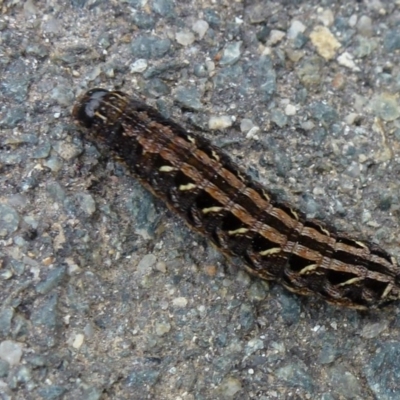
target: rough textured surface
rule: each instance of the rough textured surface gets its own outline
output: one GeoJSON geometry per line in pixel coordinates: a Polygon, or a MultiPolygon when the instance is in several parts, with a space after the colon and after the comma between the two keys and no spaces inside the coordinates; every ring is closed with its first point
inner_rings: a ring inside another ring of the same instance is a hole
{"type": "Polygon", "coordinates": [[[235,158],[254,177],[313,216],[323,218],[355,236],[374,240],[400,259],[398,244],[400,109],[396,94],[399,88],[400,9],[396,2],[370,1],[348,3],[325,1],[246,2],[162,0],[132,0],[126,1],[76,0],[60,7],[59,1],[0,1],[0,83],[1,97],[0,122],[0,392],[3,399],[357,399],[396,399],[400,397],[400,344],[398,303],[380,312],[363,313],[331,307],[318,300],[295,297],[276,285],[256,281],[225,259],[142,189],[105,151],[84,141],[69,116],[76,95],[92,87],[118,88],[142,98],[190,129],[198,129],[235,158]],[[311,35],[332,34],[341,47],[329,47],[329,60],[322,57],[324,38],[311,35]],[[208,131],[209,122],[217,120],[232,120],[232,125],[222,130],[208,131]]]}

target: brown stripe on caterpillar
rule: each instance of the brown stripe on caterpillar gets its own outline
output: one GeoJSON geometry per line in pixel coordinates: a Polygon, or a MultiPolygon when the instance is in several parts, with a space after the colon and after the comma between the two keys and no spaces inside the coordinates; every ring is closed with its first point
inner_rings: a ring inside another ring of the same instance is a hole
{"type": "Polygon", "coordinates": [[[107,147],[118,159],[123,161],[135,177],[156,196],[165,201],[169,208],[183,217],[189,226],[207,237],[227,255],[240,257],[247,271],[264,279],[274,279],[293,292],[308,295],[314,294],[333,304],[361,309],[380,306],[400,297],[400,270],[394,259],[377,245],[352,239],[319,221],[305,218],[305,214],[286,203],[280,201],[247,175],[224,153],[200,135],[188,132],[178,124],[162,116],[157,110],[120,92],[111,92],[101,89],[93,89],[80,98],[73,109],[73,117],[78,124],[87,128],[91,140],[104,142],[107,147]]]}

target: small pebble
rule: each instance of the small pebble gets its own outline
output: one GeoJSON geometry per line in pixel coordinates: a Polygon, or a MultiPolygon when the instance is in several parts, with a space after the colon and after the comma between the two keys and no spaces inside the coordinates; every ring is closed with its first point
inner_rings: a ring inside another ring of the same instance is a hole
{"type": "Polygon", "coordinates": [[[292,116],[296,114],[296,110],[297,111],[295,106],[291,104],[288,104],[285,108],[285,114],[288,116],[292,116]]]}
{"type": "Polygon", "coordinates": [[[155,266],[155,270],[156,270],[162,273],[166,273],[167,271],[166,263],[164,261],[161,261],[157,262],[155,266]]]}
{"type": "Polygon", "coordinates": [[[339,42],[335,37],[330,31],[329,29],[323,26],[316,26],[310,35],[310,39],[313,44],[316,48],[318,54],[322,56],[325,60],[329,60],[335,58],[336,52],[341,46],[339,42]]]}
{"type": "Polygon", "coordinates": [[[241,55],[241,50],[242,42],[240,41],[238,42],[234,42],[227,45],[224,49],[222,53],[222,57],[220,61],[220,65],[224,66],[228,65],[232,65],[236,63],[239,59],[241,55]]]}
{"type": "Polygon", "coordinates": [[[84,335],[82,334],[77,334],[75,337],[74,342],[73,340],[72,347],[74,347],[76,349],[80,349],[80,348],[84,342],[84,335]]]}
{"type": "Polygon", "coordinates": [[[188,302],[188,300],[184,297],[177,297],[179,298],[175,298],[172,302],[173,306],[180,308],[185,308],[187,306],[188,302]]]}
{"type": "Polygon", "coordinates": [[[268,45],[272,46],[280,42],[285,36],[286,35],[285,32],[284,32],[280,30],[271,30],[269,38],[267,44],[268,42],[268,45]]]}
{"type": "Polygon", "coordinates": [[[354,71],[360,71],[360,69],[355,63],[351,54],[347,52],[343,52],[338,58],[337,56],[337,60],[339,64],[348,68],[354,71]]]}
{"type": "Polygon", "coordinates": [[[230,377],[226,377],[221,383],[218,388],[218,391],[221,397],[224,398],[230,399],[234,398],[235,394],[239,392],[242,388],[242,386],[240,380],[236,378],[230,377]]]}
{"type": "Polygon", "coordinates": [[[228,128],[228,127],[232,126],[232,125],[234,121],[233,117],[227,115],[223,115],[221,116],[211,116],[209,119],[208,126],[210,130],[215,130],[228,128]]]}
{"type": "Polygon", "coordinates": [[[10,234],[11,234],[17,230],[19,223],[19,215],[13,208],[9,206],[4,204],[0,204],[0,238],[5,237],[10,234]]]}
{"type": "Polygon", "coordinates": [[[198,36],[200,40],[203,39],[204,36],[209,28],[209,24],[204,20],[198,20],[193,24],[192,29],[198,36]]]}
{"type": "Polygon", "coordinates": [[[259,350],[264,349],[264,343],[261,339],[257,338],[250,339],[246,346],[245,351],[247,356],[248,356],[254,353],[259,350]]]}
{"type": "Polygon", "coordinates": [[[153,254],[147,254],[140,260],[137,267],[137,271],[142,274],[146,275],[151,273],[152,272],[152,268],[156,263],[157,259],[155,255],[153,254]]]}
{"type": "Polygon", "coordinates": [[[348,21],[349,25],[349,26],[354,27],[355,27],[358,20],[358,16],[355,14],[353,14],[349,19],[348,21]]]}
{"type": "Polygon", "coordinates": [[[381,118],[386,121],[392,121],[400,117],[400,111],[399,106],[397,100],[397,96],[390,93],[381,93],[383,94],[378,94],[373,97],[370,103],[370,108],[375,115],[381,118]]]}
{"type": "Polygon", "coordinates": [[[144,72],[147,68],[148,67],[148,63],[146,59],[138,59],[130,65],[130,72],[133,73],[140,73],[144,72]]]}
{"type": "Polygon", "coordinates": [[[299,35],[297,34],[302,33],[306,30],[306,26],[301,22],[297,20],[293,20],[287,32],[287,35],[288,39],[294,39],[299,35]]]}
{"type": "Polygon", "coordinates": [[[364,15],[359,18],[357,25],[357,29],[360,34],[366,37],[371,37],[373,34],[373,28],[372,19],[369,17],[364,15]]]}
{"type": "Polygon", "coordinates": [[[351,125],[353,125],[356,120],[357,120],[359,115],[356,113],[351,113],[347,115],[344,119],[346,123],[346,124],[351,125]]]}
{"type": "Polygon", "coordinates": [[[191,44],[195,41],[195,35],[191,32],[187,30],[183,30],[176,33],[175,38],[178,43],[184,46],[187,46],[191,44]]]}
{"type": "Polygon", "coordinates": [[[367,339],[371,339],[378,336],[384,331],[388,328],[388,322],[383,320],[378,323],[367,323],[363,328],[360,334],[360,336],[367,339]]]}
{"type": "Polygon", "coordinates": [[[21,343],[15,342],[10,340],[6,340],[0,343],[0,359],[1,359],[7,362],[12,366],[18,365],[20,363],[22,355],[23,349],[23,347],[21,343]]]}
{"type": "Polygon", "coordinates": [[[251,119],[243,118],[240,123],[240,126],[241,132],[247,132],[255,126],[251,119]]]}
{"type": "Polygon", "coordinates": [[[320,15],[319,13],[318,19],[322,22],[324,26],[330,26],[332,25],[334,21],[334,17],[333,12],[329,9],[325,9],[320,15]]]}
{"type": "Polygon", "coordinates": [[[155,326],[155,332],[157,336],[162,336],[168,333],[171,329],[171,325],[168,323],[163,322],[161,323],[156,323],[155,326]]]}

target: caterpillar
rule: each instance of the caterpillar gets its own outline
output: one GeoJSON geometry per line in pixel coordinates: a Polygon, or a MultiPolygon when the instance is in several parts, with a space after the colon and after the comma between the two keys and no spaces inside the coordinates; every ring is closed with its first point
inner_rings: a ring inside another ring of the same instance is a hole
{"type": "Polygon", "coordinates": [[[377,245],[354,239],[318,220],[306,218],[305,214],[291,205],[281,201],[237,166],[226,154],[199,134],[189,132],[175,122],[162,116],[156,109],[119,91],[112,91],[96,88],[89,91],[79,98],[73,108],[73,119],[80,126],[85,129],[90,140],[101,143],[153,194],[164,201],[171,210],[181,216],[190,227],[206,237],[227,256],[239,257],[247,271],[259,278],[276,281],[292,292],[303,295],[316,295],[332,304],[359,309],[379,307],[400,297],[400,271],[395,259],[377,245]]]}

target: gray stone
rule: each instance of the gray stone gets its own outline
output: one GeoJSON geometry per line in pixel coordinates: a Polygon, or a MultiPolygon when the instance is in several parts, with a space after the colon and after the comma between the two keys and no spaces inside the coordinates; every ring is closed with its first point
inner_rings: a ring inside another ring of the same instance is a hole
{"type": "Polygon", "coordinates": [[[36,287],[36,291],[41,294],[45,294],[49,293],[49,292],[60,284],[66,275],[66,268],[65,266],[61,266],[52,269],[49,271],[44,281],[40,282],[36,287]]]}
{"type": "Polygon", "coordinates": [[[48,328],[52,329],[60,325],[61,321],[58,309],[58,295],[52,295],[44,300],[38,308],[33,311],[31,318],[32,323],[36,326],[44,326],[48,328]]]}
{"type": "Polygon", "coordinates": [[[174,15],[174,4],[173,0],[153,0],[152,5],[152,10],[156,13],[164,17],[170,17],[174,15]]]}
{"type": "Polygon", "coordinates": [[[1,309],[0,310],[0,334],[6,337],[8,335],[11,328],[11,322],[14,315],[14,309],[11,307],[6,306],[1,309]]]}
{"type": "Polygon", "coordinates": [[[152,15],[145,12],[138,12],[133,15],[133,22],[138,28],[146,30],[150,30],[154,28],[155,24],[155,20],[152,15]]]}
{"type": "Polygon", "coordinates": [[[185,87],[179,86],[175,92],[175,100],[183,107],[187,109],[191,110],[200,111],[203,107],[201,100],[201,94],[197,87],[185,87]]]}
{"type": "Polygon", "coordinates": [[[156,37],[152,36],[140,36],[134,40],[131,45],[133,54],[135,58],[154,59],[160,58],[168,52],[171,46],[171,41],[168,39],[160,39],[156,37]]]}
{"type": "Polygon", "coordinates": [[[296,72],[302,84],[307,88],[314,86],[319,84],[321,80],[321,70],[323,66],[323,62],[321,58],[317,56],[308,57],[301,60],[300,65],[296,68],[296,72]]]}
{"type": "Polygon", "coordinates": [[[204,18],[205,20],[209,25],[212,29],[218,28],[221,22],[220,18],[217,12],[211,8],[207,8],[203,10],[204,14],[204,18]]]}
{"type": "Polygon", "coordinates": [[[52,172],[56,173],[60,171],[63,165],[63,162],[61,158],[56,156],[51,156],[51,157],[44,161],[43,165],[50,169],[52,172]]]}
{"type": "Polygon", "coordinates": [[[137,265],[137,270],[140,274],[147,275],[151,273],[152,269],[155,264],[157,260],[156,256],[153,254],[147,254],[140,260],[138,266],[137,265]]]}
{"type": "Polygon", "coordinates": [[[254,328],[255,320],[254,310],[253,307],[252,307],[247,304],[242,304],[240,308],[240,314],[239,319],[241,327],[245,332],[249,332],[250,331],[254,328]]]}
{"type": "Polygon", "coordinates": [[[50,386],[41,388],[38,390],[38,394],[40,395],[42,399],[47,400],[57,400],[62,398],[65,392],[66,394],[67,390],[65,387],[56,385],[52,385],[50,386]]]}
{"type": "Polygon", "coordinates": [[[170,94],[170,90],[169,86],[164,83],[161,79],[157,78],[154,78],[149,81],[146,84],[144,91],[148,96],[157,98],[161,96],[165,96],[170,94]]]}
{"type": "Polygon", "coordinates": [[[301,387],[310,392],[313,390],[314,384],[309,373],[308,374],[307,369],[302,362],[296,362],[294,359],[293,362],[277,369],[274,373],[277,377],[290,384],[301,387]]]}
{"type": "Polygon", "coordinates": [[[388,52],[392,52],[400,49],[400,30],[395,29],[397,30],[388,30],[384,38],[384,49],[388,52]]]}
{"type": "Polygon", "coordinates": [[[0,359],[0,378],[4,378],[7,377],[8,374],[10,369],[10,365],[7,361],[0,359]]]}
{"type": "Polygon", "coordinates": [[[241,49],[242,43],[243,42],[240,41],[236,42],[230,43],[223,49],[222,53],[222,57],[220,61],[220,65],[223,66],[232,65],[236,63],[240,58],[241,54],[241,49]]]}
{"type": "Polygon", "coordinates": [[[53,144],[53,146],[54,150],[65,160],[70,161],[78,157],[83,151],[83,146],[81,142],[74,141],[76,142],[74,142],[58,141],[53,144]]]}
{"type": "Polygon", "coordinates": [[[370,389],[379,400],[390,400],[400,398],[400,389],[399,385],[400,377],[400,343],[396,341],[391,341],[389,342],[377,342],[375,345],[375,350],[373,355],[365,360],[364,371],[370,389]]]}
{"type": "Polygon", "coordinates": [[[0,204],[0,238],[4,238],[13,233],[18,229],[19,223],[20,218],[18,212],[13,208],[5,204],[0,204]]]}
{"type": "Polygon", "coordinates": [[[315,119],[327,126],[332,125],[332,124],[337,122],[339,118],[339,116],[335,109],[329,105],[321,102],[313,102],[309,107],[309,109],[314,119],[315,119]]]}
{"type": "Polygon", "coordinates": [[[61,186],[58,182],[52,182],[48,183],[46,188],[49,195],[50,199],[59,203],[61,203],[65,200],[66,196],[64,189],[61,186]]]}
{"type": "Polygon", "coordinates": [[[25,109],[23,107],[17,106],[12,108],[7,109],[3,117],[0,121],[0,128],[11,129],[15,128],[25,119],[26,115],[25,109]]]}
{"type": "Polygon", "coordinates": [[[278,109],[274,109],[272,110],[271,111],[271,121],[275,123],[278,127],[282,128],[283,127],[287,124],[288,120],[287,116],[286,116],[282,110],[278,109]]]}
{"type": "Polygon", "coordinates": [[[96,203],[92,195],[87,193],[79,193],[75,196],[79,202],[79,206],[80,208],[86,215],[91,216],[95,213],[96,209],[96,203]]]}
{"type": "Polygon", "coordinates": [[[397,96],[390,93],[382,93],[374,96],[370,103],[370,107],[374,114],[379,117],[386,121],[392,121],[400,117],[400,109],[399,105],[397,101],[397,96]]]}
{"type": "Polygon", "coordinates": [[[64,106],[70,106],[74,100],[75,96],[70,86],[63,85],[59,85],[53,89],[50,95],[50,97],[56,101],[59,105],[64,106]]]}
{"type": "Polygon", "coordinates": [[[330,369],[327,375],[329,378],[331,387],[334,392],[345,397],[347,397],[350,392],[353,399],[356,396],[361,396],[362,392],[362,389],[358,380],[352,373],[348,371],[343,367],[339,366],[330,369]]]}
{"type": "Polygon", "coordinates": [[[226,377],[221,383],[218,388],[218,398],[225,399],[233,399],[236,394],[242,389],[242,385],[239,379],[232,377],[226,377]]]}

